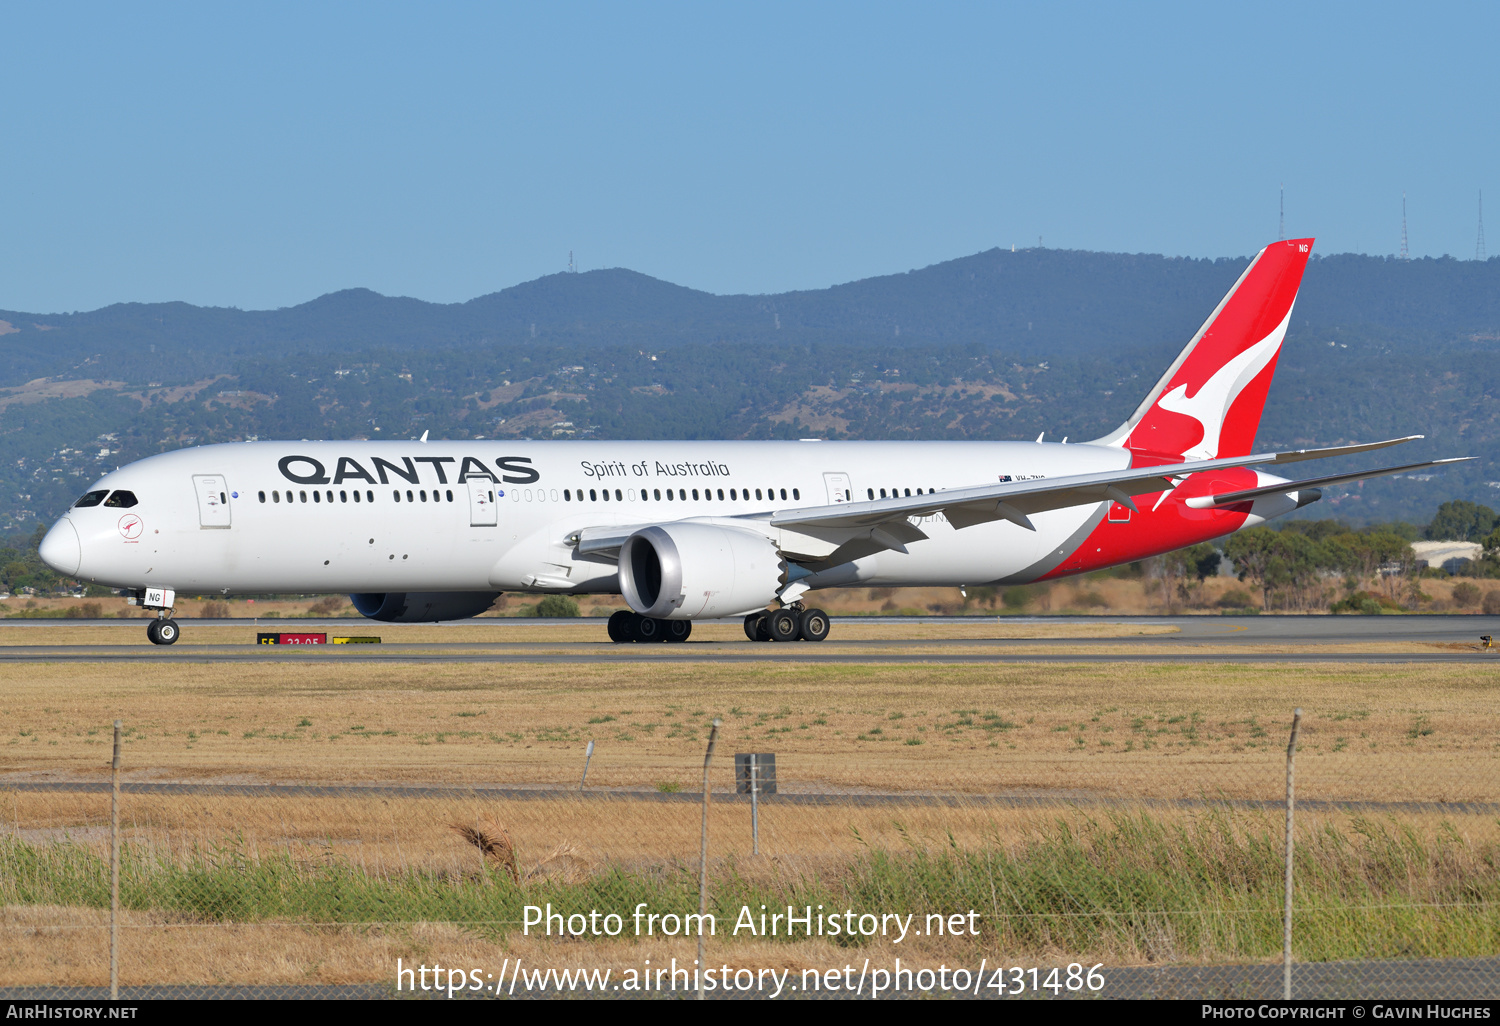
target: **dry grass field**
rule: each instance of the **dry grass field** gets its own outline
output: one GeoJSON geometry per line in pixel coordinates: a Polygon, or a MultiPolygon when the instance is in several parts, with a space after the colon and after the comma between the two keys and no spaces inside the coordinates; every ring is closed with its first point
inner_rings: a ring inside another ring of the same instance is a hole
{"type": "MultiPolygon", "coordinates": [[[[1493,801],[1500,792],[1500,719],[1495,710],[1496,671],[1486,667],[1325,664],[1271,665],[807,665],[329,664],[10,664],[0,666],[0,785],[6,780],[102,780],[108,758],[110,722],[123,719],[128,779],[236,782],[443,782],[457,784],[570,784],[577,781],[587,740],[598,742],[588,782],[598,788],[693,788],[710,719],[723,718],[722,751],[773,751],[784,790],[907,790],[1087,798],[1276,797],[1291,709],[1304,706],[1302,790],[1307,797],[1393,801],[1493,801]]],[[[716,786],[730,786],[726,757],[716,786]]]]}
{"type": "MultiPolygon", "coordinates": [[[[1494,803],[1500,793],[1500,735],[1495,672],[1481,666],[1197,665],[422,664],[112,664],[0,663],[0,984],[99,984],[104,977],[108,795],[7,791],[6,781],[106,780],[111,720],[124,720],[127,781],[577,785],[586,741],[597,741],[588,786],[613,798],[522,800],[372,796],[123,796],[126,902],[122,983],[284,983],[390,981],[395,958],[491,969],[510,957],[565,969],[692,960],[693,940],[656,938],[584,943],[520,935],[516,924],[523,901],[627,911],[638,901],[692,909],[700,812],[695,802],[647,801],[628,792],[697,790],[709,721],[723,719],[713,787],[728,792],[734,751],[775,751],[783,792],[941,792],[956,804],[762,805],[759,857],[751,854],[747,805],[717,800],[710,820],[714,908],[795,902],[924,913],[976,908],[986,916],[982,937],[868,941],[851,950],[821,938],[791,942],[723,935],[710,943],[710,959],[744,967],[826,968],[864,960],[1143,964],[1271,960],[1279,949],[1280,814],[1275,808],[1154,805],[1144,799],[1279,799],[1291,708],[1305,708],[1298,785],[1302,799],[1494,803]],[[520,883],[512,884],[453,828],[467,825],[508,834],[520,883]],[[989,805],[988,796],[1037,799],[1034,804],[989,805]]],[[[1500,819],[1457,804],[1451,809],[1304,810],[1299,821],[1300,959],[1493,954],[1500,946],[1493,867],[1500,855],[1500,819]]],[[[580,628],[462,628],[538,644],[580,628]]],[[[452,631],[412,628],[412,643],[452,643],[452,631]]],[[[0,629],[0,643],[30,643],[43,628],[0,629]]]]}

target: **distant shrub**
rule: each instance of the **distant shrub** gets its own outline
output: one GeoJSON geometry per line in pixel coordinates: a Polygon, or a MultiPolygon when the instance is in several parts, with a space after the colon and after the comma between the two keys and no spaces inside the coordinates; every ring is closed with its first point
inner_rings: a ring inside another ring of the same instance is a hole
{"type": "Polygon", "coordinates": [[[1001,601],[1006,608],[1016,610],[1024,609],[1033,599],[1032,590],[1024,586],[1006,588],[1001,594],[1001,601]]]}
{"type": "Polygon", "coordinates": [[[1254,606],[1254,601],[1252,597],[1245,589],[1231,588],[1220,597],[1215,605],[1222,609],[1230,609],[1249,608],[1254,606]]]}
{"type": "Polygon", "coordinates": [[[64,613],[64,617],[70,619],[97,619],[102,617],[102,608],[99,602],[85,602],[68,608],[64,613]]]}
{"type": "Polygon", "coordinates": [[[547,595],[536,606],[535,615],[539,617],[566,618],[574,618],[580,616],[580,609],[578,603],[570,597],[563,595],[547,595]]]}
{"type": "Polygon", "coordinates": [[[210,601],[204,603],[200,608],[198,615],[200,618],[213,619],[228,619],[231,615],[231,610],[228,602],[218,601],[210,601]]]}
{"type": "Polygon", "coordinates": [[[1484,595],[1482,607],[1483,612],[1487,615],[1500,615],[1500,590],[1490,590],[1484,595]]]}
{"type": "Polygon", "coordinates": [[[1452,594],[1454,602],[1462,607],[1473,607],[1479,604],[1483,597],[1482,592],[1476,584],[1468,581],[1463,581],[1454,587],[1452,594]]]}
{"type": "Polygon", "coordinates": [[[1090,589],[1077,593],[1074,597],[1074,605],[1085,608],[1108,608],[1109,604],[1107,599],[1098,591],[1090,589]]]}
{"type": "MultiPolygon", "coordinates": [[[[328,595],[309,606],[308,614],[312,616],[330,616],[340,611],[347,603],[347,599],[341,595],[328,595]]],[[[221,603],[209,603],[209,605],[224,605],[221,603]]]]}
{"type": "Polygon", "coordinates": [[[1384,613],[1401,611],[1399,604],[1388,598],[1365,591],[1359,591],[1351,594],[1344,599],[1331,605],[1330,613],[1351,613],[1365,615],[1378,615],[1384,613]]]}

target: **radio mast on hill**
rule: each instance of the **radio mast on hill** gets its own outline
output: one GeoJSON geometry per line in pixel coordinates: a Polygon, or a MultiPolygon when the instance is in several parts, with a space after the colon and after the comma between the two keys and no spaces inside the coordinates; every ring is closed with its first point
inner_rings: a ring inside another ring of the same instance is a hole
{"type": "Polygon", "coordinates": [[[1409,260],[1406,210],[1406,195],[1403,190],[1402,211],[1402,218],[1401,241],[1399,259],[1403,261],[1409,260]]]}
{"type": "Polygon", "coordinates": [[[1278,240],[1285,240],[1284,196],[1284,183],[1281,183],[1280,196],[1280,218],[1279,225],[1278,240]]]}
{"type": "Polygon", "coordinates": [[[1479,210],[1478,233],[1477,237],[1475,259],[1482,261],[1487,259],[1485,243],[1482,210],[1482,189],[1479,194],[1479,210]]]}
{"type": "Polygon", "coordinates": [[[574,259],[574,255],[573,251],[569,251],[568,272],[571,273],[576,273],[576,265],[574,259]]]}

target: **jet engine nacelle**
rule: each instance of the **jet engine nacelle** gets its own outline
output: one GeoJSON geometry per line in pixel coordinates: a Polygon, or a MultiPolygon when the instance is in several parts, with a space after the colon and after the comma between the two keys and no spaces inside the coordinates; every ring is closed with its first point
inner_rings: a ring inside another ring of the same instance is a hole
{"type": "Polygon", "coordinates": [[[446,593],[365,593],[351,594],[350,599],[357,611],[365,617],[385,622],[409,623],[432,622],[463,619],[480,615],[490,609],[500,592],[450,592],[446,593]]]}
{"type": "Polygon", "coordinates": [[[743,615],[767,606],[785,584],[786,567],[774,545],[767,538],[750,532],[711,524],[678,523],[645,528],[631,535],[621,546],[618,565],[621,591],[631,608],[641,615],[663,619],[688,619],[743,615]]]}

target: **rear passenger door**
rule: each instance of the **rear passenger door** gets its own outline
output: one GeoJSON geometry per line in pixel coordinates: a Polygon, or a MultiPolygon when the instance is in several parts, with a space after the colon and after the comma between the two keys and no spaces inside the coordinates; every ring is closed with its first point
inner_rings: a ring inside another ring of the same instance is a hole
{"type": "Polygon", "coordinates": [[[227,529],[231,527],[231,511],[226,479],[220,475],[193,475],[193,481],[200,519],[200,527],[204,529],[227,529]]]}

